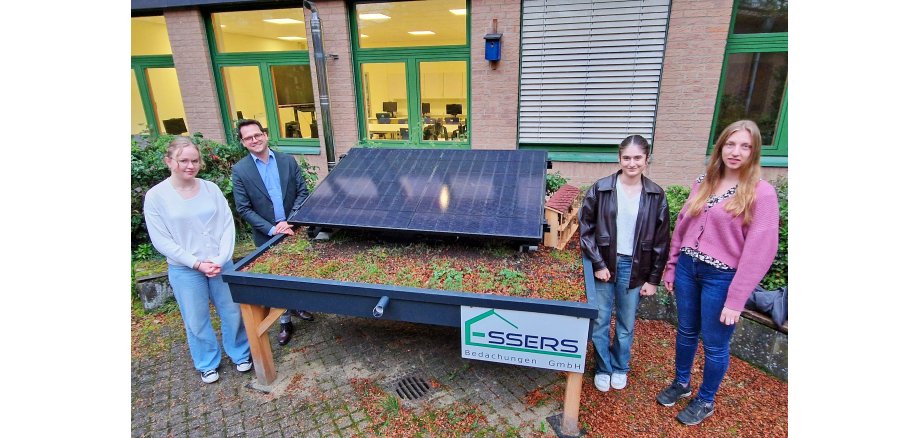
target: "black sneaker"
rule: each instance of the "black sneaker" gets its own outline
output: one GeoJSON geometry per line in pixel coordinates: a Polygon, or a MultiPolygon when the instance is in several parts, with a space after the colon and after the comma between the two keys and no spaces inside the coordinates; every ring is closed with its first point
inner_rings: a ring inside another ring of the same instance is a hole
{"type": "Polygon", "coordinates": [[[687,397],[691,395],[691,391],[689,385],[685,386],[679,383],[675,380],[671,385],[660,392],[656,397],[657,402],[662,405],[668,407],[672,406],[681,398],[687,397]]]}
{"type": "Polygon", "coordinates": [[[678,414],[676,418],[682,423],[686,425],[696,425],[714,413],[714,402],[705,402],[699,399],[694,399],[682,410],[678,414]]]}

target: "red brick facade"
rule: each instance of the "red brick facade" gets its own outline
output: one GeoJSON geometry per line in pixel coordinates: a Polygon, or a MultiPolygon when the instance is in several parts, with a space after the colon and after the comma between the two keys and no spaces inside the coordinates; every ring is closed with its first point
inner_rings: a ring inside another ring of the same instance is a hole
{"type": "Polygon", "coordinates": [[[706,163],[706,152],[724,56],[727,34],[732,12],[732,0],[697,1],[693,0],[676,0],[672,3],[660,90],[654,141],[653,162],[647,174],[662,186],[673,185],[689,185],[695,177],[703,171],[706,163]]]}
{"type": "Polygon", "coordinates": [[[185,113],[186,125],[190,133],[200,132],[207,138],[226,143],[225,133],[221,116],[216,86],[203,18],[198,8],[166,10],[164,14],[174,62],[180,86],[185,113]]]}
{"type": "MultiPolygon", "coordinates": [[[[673,0],[671,9],[656,121],[653,156],[647,174],[662,186],[678,184],[687,185],[703,170],[732,8],[732,0],[673,0]]],[[[470,69],[471,73],[470,134],[473,149],[515,149],[517,145],[520,56],[521,7],[519,2],[506,2],[499,0],[470,0],[470,69]],[[493,68],[484,58],[484,34],[492,32],[493,19],[497,19],[497,31],[503,34],[501,60],[493,68]]],[[[226,142],[218,101],[217,89],[208,49],[203,16],[197,8],[165,10],[165,16],[190,132],[202,132],[206,137],[226,142]]],[[[340,0],[321,0],[316,3],[322,22],[331,110],[337,158],[358,143],[356,96],[348,4],[340,0]]],[[[555,162],[553,172],[560,171],[575,186],[587,185],[619,168],[616,163],[555,162]]],[[[310,163],[319,167],[321,178],[327,174],[323,127],[320,119],[320,155],[305,155],[310,163]]],[[[764,168],[764,178],[771,179],[788,171],[784,168],[764,168]]],[[[315,96],[319,96],[315,62],[311,55],[310,62],[315,96]]],[[[305,9],[308,43],[312,54],[312,40],[309,29],[310,11],[305,9]]],[[[318,106],[316,116],[322,117],[318,106]]]]}
{"type": "MultiPolygon", "coordinates": [[[[329,95],[331,117],[334,136],[336,162],[340,155],[345,153],[358,142],[357,115],[351,45],[351,34],[349,27],[348,10],[344,2],[337,0],[315,2],[323,31],[323,46],[326,56],[327,83],[329,95]],[[329,55],[338,55],[338,59],[331,59],[329,55]]],[[[317,103],[317,115],[320,134],[321,154],[307,156],[309,162],[320,167],[319,174],[321,178],[328,174],[325,140],[322,122],[322,116],[319,106],[319,93],[316,66],[313,56],[313,45],[310,25],[311,13],[310,9],[305,9],[305,21],[307,28],[308,47],[311,53],[310,62],[312,81],[317,103]]]]}
{"type": "Polygon", "coordinates": [[[520,54],[521,5],[517,2],[506,2],[499,0],[471,0],[470,19],[471,106],[470,135],[473,149],[517,149],[517,128],[520,54]],[[502,45],[501,60],[497,62],[493,71],[490,62],[485,60],[485,42],[482,36],[492,32],[493,19],[497,19],[497,32],[503,34],[501,41],[502,45]]]}
{"type": "MultiPolygon", "coordinates": [[[[727,34],[732,12],[732,0],[673,0],[671,9],[659,97],[651,162],[646,174],[664,187],[671,185],[690,185],[693,179],[705,169],[706,152],[724,57],[727,34]]],[[[571,178],[570,183],[579,186],[585,185],[617,170],[619,166],[615,163],[568,163],[556,162],[551,172],[560,171],[565,176],[571,178]]],[[[763,168],[763,178],[768,180],[787,173],[786,168],[763,168]]]]}
{"type": "Polygon", "coordinates": [[[559,172],[565,177],[569,179],[568,183],[572,185],[580,187],[593,184],[597,180],[618,170],[620,166],[616,163],[594,163],[572,162],[566,162],[554,161],[552,169],[546,171],[549,173],[554,173],[559,172]]]}

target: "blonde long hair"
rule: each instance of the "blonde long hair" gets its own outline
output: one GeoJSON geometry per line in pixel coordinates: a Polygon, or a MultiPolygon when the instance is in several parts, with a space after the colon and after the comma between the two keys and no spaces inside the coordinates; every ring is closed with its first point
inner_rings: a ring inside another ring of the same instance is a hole
{"type": "Polygon", "coordinates": [[[743,214],[743,224],[749,224],[752,218],[752,211],[751,206],[754,200],[756,187],[761,177],[760,159],[761,155],[762,139],[760,131],[756,123],[750,120],[739,120],[726,127],[718,137],[706,169],[706,174],[695,196],[689,200],[688,212],[692,217],[700,214],[706,201],[713,195],[725,171],[725,167],[722,157],[722,149],[730,136],[739,130],[746,130],[751,134],[752,140],[750,157],[740,169],[740,176],[737,190],[735,194],[725,205],[725,210],[736,217],[743,214]]]}

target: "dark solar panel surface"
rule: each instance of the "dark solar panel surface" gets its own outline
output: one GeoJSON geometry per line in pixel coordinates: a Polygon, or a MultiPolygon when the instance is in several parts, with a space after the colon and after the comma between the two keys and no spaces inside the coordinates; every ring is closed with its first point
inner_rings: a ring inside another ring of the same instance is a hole
{"type": "Polygon", "coordinates": [[[501,150],[433,150],[354,148],[347,155],[320,184],[289,221],[293,223],[348,228],[396,230],[438,234],[500,237],[535,241],[543,238],[543,208],[547,154],[543,151],[501,150]]]}

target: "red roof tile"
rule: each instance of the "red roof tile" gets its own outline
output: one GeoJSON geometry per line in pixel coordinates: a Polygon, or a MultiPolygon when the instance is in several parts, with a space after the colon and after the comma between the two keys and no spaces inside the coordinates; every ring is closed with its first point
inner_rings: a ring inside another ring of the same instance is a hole
{"type": "Polygon", "coordinates": [[[545,207],[549,208],[561,213],[568,211],[573,202],[579,194],[579,189],[571,185],[565,184],[556,191],[546,202],[545,207]]]}

